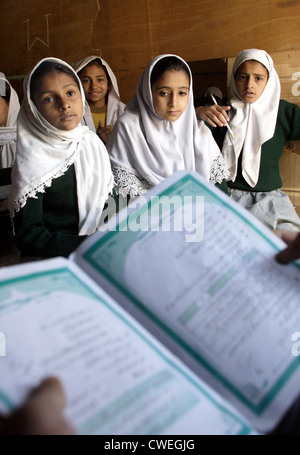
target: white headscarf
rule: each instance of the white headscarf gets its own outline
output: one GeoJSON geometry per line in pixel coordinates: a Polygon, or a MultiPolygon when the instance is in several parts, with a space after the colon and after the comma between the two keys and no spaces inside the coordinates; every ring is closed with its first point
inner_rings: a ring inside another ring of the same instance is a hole
{"type": "Polygon", "coordinates": [[[9,205],[11,216],[26,204],[28,197],[36,197],[37,193],[44,192],[46,188],[51,186],[52,180],[64,174],[70,166],[74,164],[77,186],[77,194],[79,214],[79,235],[88,235],[94,232],[99,224],[103,207],[112,189],[113,179],[108,155],[105,147],[96,134],[90,131],[88,127],[79,124],[76,128],[69,131],[60,130],[51,125],[40,113],[30,97],[30,84],[32,75],[42,62],[47,61],[60,63],[71,70],[78,81],[84,105],[84,92],[76,72],[65,62],[56,58],[45,58],[39,62],[24,80],[24,97],[18,119],[16,159],[12,171],[12,189],[9,199],[9,205]]]}
{"type": "MultiPolygon", "coordinates": [[[[114,126],[117,120],[124,111],[125,107],[125,104],[121,102],[120,97],[117,80],[112,70],[106,61],[98,56],[90,56],[83,59],[77,64],[75,69],[77,74],[87,65],[94,60],[98,60],[106,69],[108,73],[111,83],[111,87],[108,93],[107,107],[106,120],[106,124],[109,125],[114,126]]],[[[85,110],[83,119],[83,123],[89,127],[93,131],[95,131],[95,128],[90,109],[88,102],[86,100],[85,106],[85,110]]]]}
{"type": "Polygon", "coordinates": [[[17,127],[16,129],[17,122],[17,118],[19,111],[20,107],[18,95],[9,82],[4,78],[0,76],[0,80],[9,85],[10,89],[10,95],[8,115],[6,125],[5,127],[0,127],[0,168],[4,168],[11,167],[13,163],[15,158],[16,147],[17,127]]]}
{"type": "Polygon", "coordinates": [[[185,61],[176,55],[167,54],[158,56],[151,61],[144,71],[138,83],[136,93],[127,106],[124,113],[120,118],[112,132],[109,140],[106,145],[110,156],[116,184],[120,191],[124,193],[126,186],[126,191],[134,197],[134,178],[130,184],[130,174],[145,180],[151,186],[158,184],[178,170],[195,170],[209,181],[211,167],[213,160],[221,155],[209,129],[202,123],[199,129],[193,102],[192,75],[190,69],[185,61]],[[155,64],[165,57],[175,57],[187,66],[190,77],[190,86],[188,104],[183,114],[175,121],[167,121],[158,116],[154,107],[151,86],[151,74],[155,64]],[[124,192],[120,189],[124,186],[124,192]]]}
{"type": "Polygon", "coordinates": [[[233,139],[227,131],[224,141],[222,151],[227,167],[230,173],[230,180],[234,181],[237,175],[238,159],[241,152],[243,149],[242,166],[242,173],[245,180],[251,187],[255,186],[258,180],[259,174],[261,155],[261,145],[272,138],[275,130],[280,98],[280,82],[271,57],[264,50],[254,49],[243,50],[237,57],[232,70],[230,86],[232,99],[230,100],[231,110],[229,111],[230,121],[230,125],[235,137],[233,139]],[[235,76],[238,69],[246,60],[253,60],[257,61],[267,68],[269,77],[264,90],[260,97],[253,103],[245,103],[239,96],[236,87],[235,76]]]}

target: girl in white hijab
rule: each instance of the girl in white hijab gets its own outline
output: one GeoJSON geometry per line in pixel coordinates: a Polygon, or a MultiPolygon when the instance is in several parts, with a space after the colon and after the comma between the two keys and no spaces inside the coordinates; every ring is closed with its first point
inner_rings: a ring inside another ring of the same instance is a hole
{"type": "Polygon", "coordinates": [[[12,171],[12,189],[9,199],[9,205],[11,216],[14,220],[17,245],[22,252],[31,256],[46,256],[69,255],[84,238],[94,232],[99,226],[104,205],[112,189],[113,181],[108,154],[105,147],[96,135],[88,127],[81,124],[85,97],[78,75],[67,63],[55,58],[45,58],[38,63],[24,81],[24,97],[18,118],[17,151],[12,171]]]}
{"type": "Polygon", "coordinates": [[[194,170],[213,183],[222,183],[224,177],[228,176],[223,159],[209,129],[203,124],[199,127],[193,106],[192,77],[190,69],[185,61],[176,55],[166,54],[154,58],[147,66],[139,81],[136,93],[127,106],[124,113],[116,124],[108,142],[107,147],[110,156],[117,192],[123,196],[135,197],[142,194],[178,170],[194,170]]]}
{"type": "Polygon", "coordinates": [[[253,213],[256,217],[273,230],[277,229],[300,230],[300,220],[287,194],[280,190],[282,183],[279,171],[279,161],[287,141],[300,139],[300,110],[298,106],[280,99],[280,82],[271,57],[266,51],[258,49],[248,49],[241,52],[236,58],[231,75],[230,89],[231,93],[230,104],[230,110],[219,106],[203,109],[196,108],[197,114],[212,125],[217,124],[221,126],[223,119],[229,120],[234,136],[225,128],[213,130],[214,135],[221,148],[230,176],[228,183],[230,196],[253,213]]]}
{"type": "Polygon", "coordinates": [[[117,80],[111,68],[105,60],[97,56],[89,56],[80,61],[76,66],[76,71],[80,78],[82,83],[86,98],[85,109],[83,120],[83,124],[87,125],[92,131],[96,131],[99,137],[106,143],[113,127],[117,120],[124,111],[125,104],[121,102],[117,80]],[[101,124],[99,126],[99,118],[102,118],[101,124]]]}
{"type": "Polygon", "coordinates": [[[0,168],[7,168],[11,167],[15,159],[16,145],[16,132],[17,118],[20,107],[18,95],[9,82],[4,77],[0,77],[0,168]]]}

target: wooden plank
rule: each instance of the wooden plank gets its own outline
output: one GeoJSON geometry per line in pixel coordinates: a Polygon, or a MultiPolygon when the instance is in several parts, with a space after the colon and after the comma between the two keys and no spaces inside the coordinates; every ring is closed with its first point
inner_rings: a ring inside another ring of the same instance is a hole
{"type": "Polygon", "coordinates": [[[34,0],[12,0],[0,2],[0,39],[1,71],[18,82],[28,72],[37,61],[46,56],[55,56],[73,64],[83,57],[95,54],[100,55],[109,62],[120,80],[120,91],[126,103],[133,95],[135,87],[133,82],[138,79],[149,60],[156,55],[164,53],[174,53],[180,55],[187,61],[196,61],[223,58],[236,55],[243,48],[257,47],[266,49],[270,52],[287,51],[300,48],[300,2],[295,0],[267,0],[261,2],[229,0],[225,3],[221,0],[188,0],[184,3],[180,0],[126,0],[84,0],[34,0]]]}

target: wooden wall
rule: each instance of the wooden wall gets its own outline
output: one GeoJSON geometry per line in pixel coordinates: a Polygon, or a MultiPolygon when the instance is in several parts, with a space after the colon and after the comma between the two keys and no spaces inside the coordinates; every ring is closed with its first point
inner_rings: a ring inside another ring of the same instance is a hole
{"type": "MultiPolygon", "coordinates": [[[[185,0],[126,0],[28,0],[0,0],[0,71],[6,75],[21,97],[23,76],[42,58],[49,56],[59,57],[73,65],[86,55],[99,55],[109,62],[117,77],[122,100],[127,103],[135,91],[136,84],[147,62],[160,53],[176,53],[191,64],[197,74],[195,80],[198,94],[209,85],[214,85],[214,67],[218,58],[228,63],[228,75],[234,57],[243,49],[255,47],[264,49],[272,55],[282,83],[283,97],[300,105],[300,0],[265,0],[261,1],[239,0],[185,0]],[[207,60],[212,61],[210,70],[207,60]]],[[[300,213],[300,158],[298,142],[289,144],[282,162],[282,172],[285,188],[290,194],[300,213]]]]}
{"type": "Polygon", "coordinates": [[[252,47],[264,48],[269,52],[288,51],[292,49],[300,49],[300,2],[295,0],[266,0],[262,1],[218,0],[187,0],[183,2],[179,0],[112,0],[0,0],[0,70],[10,77],[16,88],[20,90],[22,78],[39,59],[48,56],[59,57],[73,64],[86,55],[98,54],[108,61],[116,74],[123,101],[128,102],[134,92],[139,77],[147,62],[156,55],[163,53],[176,53],[189,62],[235,56],[242,49],[252,47]]]}

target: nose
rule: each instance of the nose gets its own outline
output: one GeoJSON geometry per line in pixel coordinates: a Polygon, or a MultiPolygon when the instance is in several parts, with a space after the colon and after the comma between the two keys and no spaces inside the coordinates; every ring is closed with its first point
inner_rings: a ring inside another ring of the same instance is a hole
{"type": "Polygon", "coordinates": [[[65,99],[61,99],[59,105],[59,110],[65,111],[66,110],[70,107],[70,104],[68,100],[64,98],[65,99]]]}
{"type": "Polygon", "coordinates": [[[250,76],[248,79],[247,84],[248,88],[252,88],[254,83],[254,77],[250,76]]]}
{"type": "Polygon", "coordinates": [[[171,106],[175,106],[177,102],[177,97],[175,93],[172,93],[170,96],[169,101],[169,105],[171,106]]]}
{"type": "Polygon", "coordinates": [[[97,85],[97,80],[93,79],[91,79],[90,82],[90,88],[92,89],[96,87],[97,85]]]}

